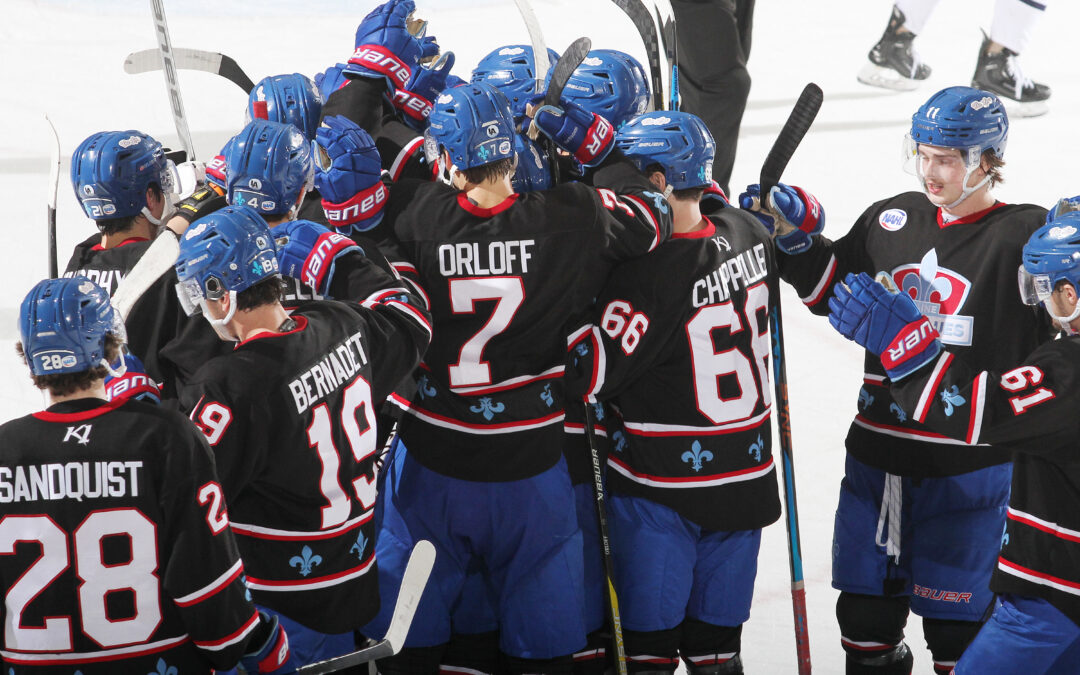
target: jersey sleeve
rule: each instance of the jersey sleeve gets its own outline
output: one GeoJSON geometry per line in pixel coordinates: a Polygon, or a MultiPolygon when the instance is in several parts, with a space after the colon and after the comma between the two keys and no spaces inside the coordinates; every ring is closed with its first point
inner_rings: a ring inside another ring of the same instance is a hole
{"type": "Polygon", "coordinates": [[[914,420],[945,436],[971,444],[987,444],[1038,455],[1053,452],[1055,448],[1074,447],[1076,435],[1080,430],[1076,412],[1080,399],[1080,347],[1063,339],[1041,346],[1020,365],[1007,371],[976,371],[960,357],[945,351],[937,360],[898,382],[891,383],[892,394],[914,420]]]}
{"type": "Polygon", "coordinates": [[[216,669],[227,669],[237,663],[259,622],[258,615],[244,584],[244,569],[229,524],[224,495],[207,442],[198,431],[178,419],[177,429],[170,436],[168,442],[165,486],[161,492],[162,508],[167,518],[164,535],[169,543],[163,566],[162,580],[165,591],[175,604],[191,640],[216,669]]]}
{"type": "Polygon", "coordinates": [[[645,177],[630,161],[613,151],[614,159],[609,157],[601,168],[595,172],[593,198],[598,222],[603,231],[606,251],[617,261],[625,260],[642,255],[654,249],[669,238],[672,232],[672,218],[666,199],[649,183],[645,177]]]}

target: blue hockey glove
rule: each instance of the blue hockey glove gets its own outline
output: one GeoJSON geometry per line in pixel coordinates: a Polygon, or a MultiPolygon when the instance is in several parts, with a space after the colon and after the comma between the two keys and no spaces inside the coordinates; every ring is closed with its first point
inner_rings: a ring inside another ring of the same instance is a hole
{"type": "MultiPolygon", "coordinates": [[[[789,232],[775,236],[776,245],[783,252],[794,255],[808,251],[812,243],[811,236],[822,231],[825,224],[825,216],[824,211],[816,197],[800,188],[779,183],[770,191],[770,207],[793,229],[789,232]]],[[[751,212],[767,229],[772,235],[776,229],[773,215],[761,208],[759,203],[755,209],[754,200],[760,198],[760,185],[751,183],[739,197],[740,207],[751,212]]]]}
{"type": "Polygon", "coordinates": [[[1046,216],[1046,223],[1048,224],[1058,216],[1071,211],[1080,211],[1080,195],[1059,199],[1055,205],[1049,210],[1046,216]]]}
{"type": "Polygon", "coordinates": [[[611,123],[604,117],[587,111],[579,105],[564,98],[560,100],[560,106],[541,105],[534,113],[533,123],[540,131],[553,140],[559,148],[571,154],[584,166],[594,166],[600,163],[610,152],[614,144],[615,134],[611,123]]]}
{"type": "Polygon", "coordinates": [[[155,404],[159,404],[161,399],[161,390],[159,385],[147,375],[145,366],[137,356],[126,352],[112,367],[116,371],[120,372],[120,359],[126,367],[120,376],[106,375],[104,381],[107,400],[111,401],[121,399],[133,399],[155,404]]]}
{"type": "Polygon", "coordinates": [[[331,283],[337,258],[349,251],[363,251],[358,245],[346,236],[332,231],[321,225],[310,221],[300,220],[283,222],[270,230],[277,246],[277,256],[282,274],[298,279],[312,288],[319,294],[326,295],[331,283]]]}
{"type": "Polygon", "coordinates": [[[366,231],[374,228],[381,222],[389,194],[386,185],[381,181],[382,168],[380,155],[370,135],[354,122],[342,116],[325,117],[316,132],[317,159],[314,183],[322,198],[323,209],[330,224],[339,230],[347,233],[353,230],[366,231]]]}
{"type": "Polygon", "coordinates": [[[259,610],[260,621],[268,623],[269,627],[265,633],[267,637],[258,645],[249,643],[248,647],[249,651],[242,656],[239,665],[239,672],[251,675],[258,673],[270,673],[283,667],[289,660],[290,652],[287,634],[280,624],[277,615],[270,616],[264,610],[259,610]]]}
{"type": "Polygon", "coordinates": [[[445,52],[429,66],[423,66],[416,68],[407,87],[398,89],[394,94],[393,101],[394,105],[400,112],[405,123],[418,132],[423,132],[427,125],[427,121],[433,106],[433,102],[445,89],[463,82],[460,78],[452,77],[450,71],[456,61],[453,52],[445,52]],[[455,81],[451,84],[450,77],[455,81]]]}
{"type": "Polygon", "coordinates": [[[834,285],[834,296],[827,301],[830,309],[829,321],[838,332],[879,356],[889,378],[895,382],[935,359],[941,350],[938,332],[921,313],[907,294],[891,292],[864,272],[857,276],[849,273],[843,283],[834,285]]]}
{"type": "Polygon", "coordinates": [[[325,102],[332,93],[346,84],[348,80],[344,75],[344,71],[347,67],[347,64],[338,63],[329,67],[324,71],[314,76],[314,82],[325,102]]]}
{"type": "Polygon", "coordinates": [[[414,24],[409,18],[415,10],[414,0],[390,0],[376,8],[363,19],[356,31],[354,52],[344,70],[346,77],[360,77],[385,78],[391,95],[397,88],[407,87],[414,70],[422,60],[437,55],[439,48],[434,37],[425,36],[426,24],[414,24]]]}

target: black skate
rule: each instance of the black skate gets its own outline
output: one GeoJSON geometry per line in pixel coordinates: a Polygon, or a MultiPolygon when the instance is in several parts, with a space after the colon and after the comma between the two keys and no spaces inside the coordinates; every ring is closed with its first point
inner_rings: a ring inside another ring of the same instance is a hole
{"type": "Polygon", "coordinates": [[[985,33],[972,83],[973,87],[989,91],[1002,98],[1009,113],[1015,116],[1022,117],[1038,116],[1047,112],[1049,107],[1047,102],[1051,95],[1051,89],[1047,85],[1035,82],[1024,76],[1020,66],[1018,54],[1006,48],[996,54],[987,54],[991,40],[985,33]]]}
{"type": "Polygon", "coordinates": [[[904,14],[895,5],[889,23],[879,42],[870,51],[868,57],[869,61],[858,73],[857,78],[860,82],[873,86],[905,91],[914,89],[931,75],[931,68],[922,62],[913,48],[915,34],[910,32],[898,33],[905,20],[904,14]]]}

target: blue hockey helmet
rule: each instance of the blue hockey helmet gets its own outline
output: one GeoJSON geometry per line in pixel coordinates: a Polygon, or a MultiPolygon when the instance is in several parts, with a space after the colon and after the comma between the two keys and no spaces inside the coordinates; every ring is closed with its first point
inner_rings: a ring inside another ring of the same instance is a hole
{"type": "MultiPolygon", "coordinates": [[[[472,72],[470,82],[475,83],[484,82],[498,88],[508,98],[515,116],[522,117],[528,100],[536,94],[536,72],[532,45],[505,45],[494,50],[481,59],[477,66],[472,72]]],[[[558,53],[549,48],[547,51],[550,65],[544,81],[545,87],[549,81],[554,65],[559,59],[558,53]]]]}
{"type": "Polygon", "coordinates": [[[425,153],[432,166],[439,159],[440,147],[447,150],[455,167],[460,170],[476,167],[514,156],[515,127],[507,98],[499,89],[483,82],[466,84],[447,90],[438,97],[429,118],[429,125],[425,133],[425,153]]]}
{"type": "Polygon", "coordinates": [[[265,102],[267,117],[270,121],[294,124],[310,140],[314,139],[321,115],[324,99],[314,82],[306,76],[299,73],[293,73],[266,77],[258,82],[249,94],[245,117],[245,124],[258,117],[253,109],[256,102],[265,102]]]}
{"type": "Polygon", "coordinates": [[[314,82],[320,93],[325,101],[329,99],[330,95],[349,81],[343,74],[346,64],[338,63],[329,67],[324,71],[315,75],[314,82]]]}
{"type": "Polygon", "coordinates": [[[263,214],[278,215],[287,213],[296,208],[297,199],[301,193],[310,190],[313,184],[314,162],[311,144],[294,125],[257,119],[252,121],[238,134],[231,139],[223,152],[227,169],[227,198],[230,204],[246,205],[263,214]]]}
{"type": "Polygon", "coordinates": [[[909,138],[909,152],[915,154],[918,144],[959,149],[969,167],[978,165],[984,151],[989,149],[999,158],[1003,158],[1008,134],[1009,122],[1004,106],[998,97],[987,91],[965,86],[952,86],[933,94],[913,115],[909,138]]]}
{"type": "Polygon", "coordinates": [[[657,111],[644,114],[632,119],[619,130],[616,139],[616,146],[645,173],[650,165],[658,164],[663,167],[667,184],[677,190],[711,185],[715,145],[712,135],[701,119],[690,113],[675,111],[657,111]]]}
{"type": "Polygon", "coordinates": [[[548,189],[552,186],[550,160],[540,145],[534,142],[523,134],[516,134],[514,143],[518,161],[515,172],[511,179],[511,183],[514,192],[520,194],[528,192],[548,189]]]}
{"type": "Polygon", "coordinates": [[[1080,302],[1070,316],[1061,317],[1054,314],[1051,304],[1047,303],[1058,283],[1063,280],[1068,281],[1080,294],[1080,211],[1069,211],[1059,215],[1032,233],[1022,252],[1022,264],[1018,271],[1019,288],[1022,302],[1031,305],[1042,303],[1052,317],[1071,333],[1068,324],[1080,316],[1080,302]]]}
{"type": "MultiPolygon", "coordinates": [[[[280,275],[274,240],[266,222],[255,210],[243,205],[225,207],[193,222],[181,238],[175,268],[178,280],[177,293],[185,312],[191,315],[201,310],[205,299],[220,300],[227,294],[238,293],[267,278],[280,275]]],[[[216,329],[233,318],[231,313],[218,324],[207,316],[216,329]]],[[[231,308],[235,312],[235,300],[231,308]]]]}
{"type": "Polygon", "coordinates": [[[157,184],[167,196],[177,191],[178,183],[175,168],[166,158],[161,144],[152,137],[137,130],[97,132],[85,139],[73,154],[71,166],[71,180],[75,194],[88,217],[95,220],[130,217],[139,214],[146,206],[146,191],[151,183],[157,184]]]}
{"type": "Polygon", "coordinates": [[[589,112],[605,117],[618,129],[630,119],[647,111],[650,98],[649,87],[645,72],[639,62],[630,55],[620,51],[607,49],[591,50],[566,83],[562,97],[575,102],[589,112]]]}
{"type": "Polygon", "coordinates": [[[120,315],[112,306],[107,292],[85,276],[74,277],[44,280],[35,285],[22,302],[20,312],[20,336],[28,365],[35,376],[82,372],[100,366],[109,367],[106,358],[106,335],[111,333],[122,342],[127,338],[120,315]]]}

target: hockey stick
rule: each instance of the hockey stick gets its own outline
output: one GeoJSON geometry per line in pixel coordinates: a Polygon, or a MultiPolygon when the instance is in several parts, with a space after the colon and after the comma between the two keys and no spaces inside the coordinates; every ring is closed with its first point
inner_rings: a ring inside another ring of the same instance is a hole
{"type": "Polygon", "coordinates": [[[585,414],[584,419],[586,437],[588,441],[593,471],[593,484],[596,510],[602,546],[601,550],[604,564],[606,594],[608,601],[608,618],[611,625],[615,664],[618,675],[627,675],[628,671],[617,595],[614,583],[614,567],[607,524],[604,486],[602,472],[602,463],[597,445],[593,418],[594,410],[587,397],[584,401],[585,414]]]}
{"type": "Polygon", "coordinates": [[[635,26],[645,47],[651,78],[652,99],[651,103],[654,110],[668,109],[672,110],[677,109],[678,102],[676,25],[670,0],[612,0],[622,11],[627,14],[635,26]],[[666,63],[661,62],[662,55],[666,63]]]}
{"type": "Polygon", "coordinates": [[[50,158],[50,182],[51,188],[48,196],[47,211],[48,263],[50,279],[59,277],[58,266],[56,219],[56,203],[59,179],[60,155],[60,144],[57,132],[47,113],[45,119],[51,129],[53,141],[50,158]]]}
{"type": "MultiPolygon", "coordinates": [[[[811,671],[810,647],[808,635],[806,602],[793,465],[790,408],[786,372],[780,297],[778,293],[771,315],[771,331],[776,407],[779,413],[779,432],[787,520],[789,559],[798,669],[799,675],[808,675],[811,671]]],[[[811,82],[804,89],[765,160],[760,173],[761,204],[769,205],[769,192],[778,182],[791,157],[814,120],[823,100],[822,90],[811,82]]]]}
{"type": "MultiPolygon", "coordinates": [[[[173,64],[178,69],[195,70],[218,75],[234,83],[247,94],[255,87],[253,81],[231,57],[220,53],[188,48],[174,48],[173,53],[173,64]]],[[[138,74],[160,70],[164,67],[157,48],[130,53],[124,60],[124,71],[129,74],[138,74]]]]}
{"type": "Polygon", "coordinates": [[[529,0],[514,0],[528,32],[533,50],[534,70],[536,81],[535,92],[543,91],[544,81],[547,73],[551,66],[548,56],[546,44],[535,12],[529,0]]]}
{"type": "Polygon", "coordinates": [[[178,76],[163,6],[163,0],[149,0],[155,25],[155,31],[158,41],[158,50],[165,75],[166,86],[169,96],[174,122],[181,146],[185,150],[188,161],[195,159],[194,149],[182,100],[178,80],[178,76]]]}
{"type": "Polygon", "coordinates": [[[341,656],[301,667],[296,671],[298,675],[321,675],[338,671],[351,666],[395,655],[402,649],[418,605],[433,567],[436,555],[434,546],[426,540],[420,540],[414,547],[406,566],[389,628],[384,638],[375,645],[341,656]]]}
{"type": "MultiPolygon", "coordinates": [[[[575,40],[564,52],[552,70],[552,75],[547,87],[543,104],[559,107],[561,94],[572,74],[585,58],[591,48],[591,40],[587,37],[582,37],[575,40]]],[[[548,146],[551,159],[552,185],[558,184],[559,180],[558,159],[558,150],[553,141],[549,141],[548,146]]],[[[530,123],[529,136],[535,141],[539,134],[539,128],[530,123]]]]}
{"type": "Polygon", "coordinates": [[[118,285],[110,300],[125,322],[134,305],[150,287],[154,283],[174,265],[179,253],[179,240],[177,235],[169,229],[163,229],[131,270],[118,285]]]}

